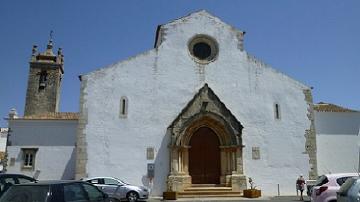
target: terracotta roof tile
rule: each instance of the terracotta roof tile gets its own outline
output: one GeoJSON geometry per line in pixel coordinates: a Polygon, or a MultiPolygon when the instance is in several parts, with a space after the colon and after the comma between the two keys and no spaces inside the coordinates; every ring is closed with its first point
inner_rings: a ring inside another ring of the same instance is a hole
{"type": "Polygon", "coordinates": [[[19,118],[19,119],[32,120],[78,120],[79,118],[79,113],[73,112],[56,112],[52,113],[47,113],[35,115],[25,116],[23,118],[19,118]]]}
{"type": "Polygon", "coordinates": [[[353,110],[336,105],[328,103],[320,102],[319,103],[314,105],[314,110],[320,112],[358,112],[360,111],[353,110]]]}

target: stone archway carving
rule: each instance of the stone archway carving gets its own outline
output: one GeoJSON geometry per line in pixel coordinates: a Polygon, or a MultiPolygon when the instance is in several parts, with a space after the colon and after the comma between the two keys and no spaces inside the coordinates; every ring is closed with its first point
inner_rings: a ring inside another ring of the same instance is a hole
{"type": "Polygon", "coordinates": [[[191,177],[188,170],[189,152],[189,145],[191,137],[198,128],[203,127],[207,127],[214,131],[219,138],[220,146],[220,154],[221,170],[220,185],[232,187],[233,191],[238,191],[246,188],[246,179],[243,173],[242,142],[242,131],[243,127],[231,112],[226,107],[209,87],[206,83],[171,124],[168,128],[168,133],[171,134],[171,141],[169,145],[170,151],[170,172],[168,178],[168,189],[175,191],[182,191],[187,187],[191,186],[191,177]]]}

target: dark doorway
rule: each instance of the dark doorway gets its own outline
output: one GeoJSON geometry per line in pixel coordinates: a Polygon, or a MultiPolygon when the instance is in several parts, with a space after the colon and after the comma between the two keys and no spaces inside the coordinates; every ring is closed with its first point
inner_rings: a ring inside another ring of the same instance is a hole
{"type": "Polygon", "coordinates": [[[193,134],[190,141],[189,158],[189,173],[192,178],[192,184],[219,184],[220,180],[220,157],[219,140],[217,136],[214,131],[209,128],[205,127],[201,127],[193,134]]]}

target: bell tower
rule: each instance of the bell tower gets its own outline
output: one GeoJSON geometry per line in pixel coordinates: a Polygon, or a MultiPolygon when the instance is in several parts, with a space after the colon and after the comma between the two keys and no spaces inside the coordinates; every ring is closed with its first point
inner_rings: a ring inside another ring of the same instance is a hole
{"type": "Polygon", "coordinates": [[[27,116],[40,114],[54,112],[58,112],[60,93],[61,83],[62,77],[64,73],[64,66],[63,68],[64,58],[61,48],[58,49],[57,56],[53,52],[53,43],[52,38],[50,33],[50,39],[47,45],[46,51],[42,53],[38,53],[36,44],[32,49],[32,54],[30,62],[30,68],[29,72],[27,90],[25,108],[24,116],[27,116]]]}

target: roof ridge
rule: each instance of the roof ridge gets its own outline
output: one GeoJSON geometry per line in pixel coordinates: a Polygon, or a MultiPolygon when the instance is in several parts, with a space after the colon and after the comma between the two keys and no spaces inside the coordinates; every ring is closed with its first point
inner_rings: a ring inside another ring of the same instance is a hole
{"type": "Polygon", "coordinates": [[[314,104],[314,110],[320,112],[360,112],[360,111],[354,110],[344,107],[330,103],[320,102],[316,104],[314,104]]]}
{"type": "Polygon", "coordinates": [[[75,120],[79,119],[79,112],[49,112],[45,113],[32,115],[28,115],[17,119],[35,120],[75,120]]]}

